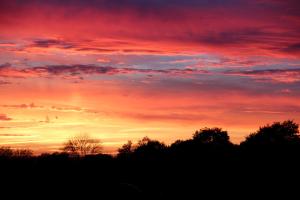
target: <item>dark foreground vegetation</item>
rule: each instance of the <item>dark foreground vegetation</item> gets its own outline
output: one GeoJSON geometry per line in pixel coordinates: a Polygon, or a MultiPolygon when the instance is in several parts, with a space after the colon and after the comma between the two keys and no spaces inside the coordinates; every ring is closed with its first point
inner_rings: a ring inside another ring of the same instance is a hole
{"type": "Polygon", "coordinates": [[[226,131],[218,128],[205,128],[195,132],[191,139],[183,141],[179,140],[169,146],[157,141],[145,138],[135,144],[129,142],[120,148],[117,156],[98,154],[101,146],[95,145],[97,141],[81,140],[71,140],[66,143],[63,152],[51,154],[43,154],[39,156],[32,156],[30,151],[22,150],[14,151],[8,148],[0,148],[0,157],[2,194],[8,193],[10,197],[17,196],[22,198],[57,199],[65,198],[70,199],[74,198],[89,199],[130,199],[212,199],[216,198],[225,199],[229,198],[244,199],[269,199],[275,197],[281,199],[300,199],[300,183],[300,166],[299,162],[300,154],[300,141],[298,125],[291,120],[262,127],[256,132],[250,135],[239,145],[232,144],[226,131]],[[84,144],[79,149],[77,144],[84,144]]]}

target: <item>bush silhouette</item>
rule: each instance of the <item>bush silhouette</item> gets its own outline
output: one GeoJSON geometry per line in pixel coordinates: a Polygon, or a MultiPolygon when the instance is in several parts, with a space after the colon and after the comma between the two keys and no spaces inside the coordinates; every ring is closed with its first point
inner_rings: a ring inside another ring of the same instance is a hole
{"type": "Polygon", "coordinates": [[[253,133],[246,137],[246,140],[241,143],[241,146],[270,146],[286,145],[294,143],[299,143],[299,129],[298,131],[299,125],[294,122],[290,120],[288,120],[281,123],[282,122],[275,122],[271,125],[267,125],[259,128],[258,132],[253,133]]]}
{"type": "Polygon", "coordinates": [[[118,155],[121,156],[126,156],[132,153],[133,151],[133,145],[132,141],[129,140],[129,141],[120,148],[118,150],[118,155]]]}
{"type": "Polygon", "coordinates": [[[144,138],[140,140],[136,146],[133,151],[133,154],[135,157],[148,159],[160,158],[165,152],[167,148],[167,146],[163,143],[160,142],[156,140],[152,140],[147,137],[144,137],[144,138]]]}
{"type": "Polygon", "coordinates": [[[13,156],[14,152],[13,151],[10,147],[0,147],[0,157],[4,158],[8,158],[13,156]]]}
{"type": "Polygon", "coordinates": [[[229,137],[227,131],[224,131],[220,128],[203,128],[205,129],[200,129],[198,132],[197,130],[193,136],[193,140],[202,144],[206,144],[221,145],[227,145],[231,143],[229,140],[229,137]]]}

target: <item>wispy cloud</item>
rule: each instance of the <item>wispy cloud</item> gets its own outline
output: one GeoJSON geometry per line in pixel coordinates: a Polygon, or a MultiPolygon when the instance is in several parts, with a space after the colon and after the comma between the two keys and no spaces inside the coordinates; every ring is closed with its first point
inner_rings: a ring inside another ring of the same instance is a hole
{"type": "Polygon", "coordinates": [[[12,134],[0,134],[0,137],[27,137],[31,135],[26,134],[14,134],[10,133],[12,134]]]}
{"type": "Polygon", "coordinates": [[[32,44],[28,45],[31,47],[39,47],[43,48],[54,47],[62,48],[66,49],[71,48],[75,45],[69,42],[63,41],[65,40],[53,39],[37,39],[39,40],[34,40],[32,44]]]}
{"type": "MultiPolygon", "coordinates": [[[[100,112],[94,109],[91,109],[78,106],[66,105],[36,105],[35,103],[31,103],[29,104],[6,104],[0,105],[0,107],[4,108],[15,109],[37,109],[47,111],[68,112],[72,112],[96,114],[100,112]]],[[[47,115],[46,117],[44,117],[47,119],[39,122],[45,122],[49,121],[49,117],[47,115]]],[[[5,128],[4,126],[3,128],[5,128]]],[[[57,119],[57,116],[56,117],[57,119]]]]}
{"type": "Polygon", "coordinates": [[[27,109],[38,108],[42,108],[45,106],[38,106],[33,103],[29,103],[31,104],[23,104],[9,105],[0,105],[1,107],[8,108],[16,108],[27,109]]]}
{"type": "Polygon", "coordinates": [[[226,74],[238,76],[250,77],[257,80],[262,81],[271,81],[275,82],[288,83],[299,82],[300,80],[300,69],[298,68],[294,68],[296,69],[273,69],[257,70],[237,71],[228,71],[224,73],[226,74]]]}
{"type": "Polygon", "coordinates": [[[51,108],[50,109],[55,111],[66,112],[79,112],[94,113],[98,113],[98,111],[96,110],[84,108],[76,106],[51,106],[51,108]]]}
{"type": "Polygon", "coordinates": [[[67,79],[74,77],[83,78],[83,76],[92,75],[104,75],[127,74],[137,73],[144,74],[161,74],[178,75],[195,74],[199,74],[208,73],[208,71],[203,70],[186,68],[184,69],[146,69],[126,67],[127,68],[120,68],[108,66],[84,65],[53,65],[38,67],[29,67],[20,69],[15,67],[13,67],[9,64],[4,64],[0,66],[0,77],[22,78],[39,77],[46,78],[50,78],[59,77],[67,79]]]}

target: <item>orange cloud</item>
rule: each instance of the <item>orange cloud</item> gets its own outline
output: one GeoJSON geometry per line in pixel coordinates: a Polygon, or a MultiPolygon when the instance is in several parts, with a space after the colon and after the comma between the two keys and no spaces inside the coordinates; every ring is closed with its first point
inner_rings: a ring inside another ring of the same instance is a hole
{"type": "Polygon", "coordinates": [[[0,114],[0,121],[9,121],[13,119],[4,114],[0,114]]]}

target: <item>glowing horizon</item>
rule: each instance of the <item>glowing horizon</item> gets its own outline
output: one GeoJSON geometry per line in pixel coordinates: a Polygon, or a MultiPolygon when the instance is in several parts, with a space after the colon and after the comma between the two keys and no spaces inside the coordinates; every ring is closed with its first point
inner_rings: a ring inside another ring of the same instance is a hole
{"type": "Polygon", "coordinates": [[[159,1],[117,0],[113,1],[105,0],[86,1],[80,0],[69,1],[1,0],[0,8],[0,145],[32,149],[36,152],[49,152],[58,150],[66,139],[80,133],[87,133],[102,140],[105,152],[113,152],[128,140],[135,141],[145,136],[162,141],[168,144],[178,139],[190,138],[195,130],[205,127],[220,127],[229,132],[231,141],[238,143],[247,135],[268,123],[290,119],[300,124],[300,3],[295,0],[233,0],[219,1],[215,0],[159,1]]]}

